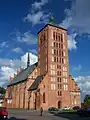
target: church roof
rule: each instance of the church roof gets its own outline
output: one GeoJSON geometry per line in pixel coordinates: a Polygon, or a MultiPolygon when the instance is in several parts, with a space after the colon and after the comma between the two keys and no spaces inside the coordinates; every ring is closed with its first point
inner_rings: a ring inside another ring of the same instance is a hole
{"type": "Polygon", "coordinates": [[[39,83],[43,80],[44,76],[42,75],[41,75],[37,77],[33,83],[28,90],[28,91],[32,90],[36,90],[38,87],[39,83]]]}
{"type": "Polygon", "coordinates": [[[25,81],[28,77],[28,75],[32,73],[34,69],[38,66],[38,63],[36,63],[23,70],[11,81],[8,83],[8,87],[9,86],[25,81]]]}

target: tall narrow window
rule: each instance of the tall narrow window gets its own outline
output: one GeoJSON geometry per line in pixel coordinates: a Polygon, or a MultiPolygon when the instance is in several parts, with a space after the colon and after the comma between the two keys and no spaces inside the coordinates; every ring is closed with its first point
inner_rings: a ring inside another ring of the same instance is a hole
{"type": "Polygon", "coordinates": [[[54,45],[52,41],[52,43],[52,48],[54,45]]]}
{"type": "Polygon", "coordinates": [[[56,56],[56,50],[54,48],[54,53],[56,56]]]}
{"type": "Polygon", "coordinates": [[[45,103],[45,91],[43,94],[43,103],[45,103]]]}
{"type": "Polygon", "coordinates": [[[63,44],[61,44],[61,49],[63,49],[63,44]]]}
{"type": "Polygon", "coordinates": [[[54,57],[52,55],[52,63],[54,61],[54,57]]]}
{"type": "Polygon", "coordinates": [[[56,41],[57,39],[57,32],[56,34],[56,41]]]}
{"type": "Polygon", "coordinates": [[[58,56],[57,58],[57,63],[58,61],[58,56]]]}
{"type": "Polygon", "coordinates": [[[53,32],[53,38],[55,41],[55,32],[53,32]]]}
{"type": "Polygon", "coordinates": [[[52,54],[54,54],[54,49],[52,49],[52,54]]]}
{"type": "Polygon", "coordinates": [[[60,91],[60,96],[62,96],[62,91],[60,91]]]}
{"type": "Polygon", "coordinates": [[[57,56],[58,54],[58,49],[57,51],[57,56]]]}
{"type": "Polygon", "coordinates": [[[54,43],[54,48],[55,46],[55,41],[54,43]]]}
{"type": "Polygon", "coordinates": [[[58,92],[58,97],[59,95],[59,90],[58,92]]]}
{"type": "Polygon", "coordinates": [[[61,33],[61,42],[63,42],[63,37],[61,33]]]}
{"type": "Polygon", "coordinates": [[[64,63],[63,57],[62,59],[62,63],[64,63]]]}
{"type": "Polygon", "coordinates": [[[60,42],[59,44],[59,49],[60,47],[60,42]]]}
{"type": "Polygon", "coordinates": [[[54,62],[56,62],[56,57],[54,57],[54,62]]]}
{"type": "Polygon", "coordinates": [[[56,43],[56,47],[58,48],[58,43],[56,43]]]}
{"type": "Polygon", "coordinates": [[[58,90],[59,88],[59,83],[58,85],[58,90]]]}
{"type": "Polygon", "coordinates": [[[59,51],[59,55],[61,56],[61,51],[59,51]]]}
{"type": "Polygon", "coordinates": [[[60,40],[60,33],[58,36],[59,42],[60,40]]]}
{"type": "Polygon", "coordinates": [[[65,56],[63,54],[63,50],[62,52],[62,56],[65,56]]]}

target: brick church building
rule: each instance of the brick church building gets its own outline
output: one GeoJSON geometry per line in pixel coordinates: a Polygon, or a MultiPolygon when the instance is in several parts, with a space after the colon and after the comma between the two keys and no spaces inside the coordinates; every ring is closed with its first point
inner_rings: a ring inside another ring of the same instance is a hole
{"type": "Polygon", "coordinates": [[[28,52],[27,68],[25,69],[23,69],[15,75],[13,79],[12,78],[8,84],[5,97],[5,106],[7,106],[9,108],[17,108],[36,109],[40,109],[41,105],[43,108],[43,109],[47,109],[50,107],[55,107],[60,108],[69,107],[71,108],[75,106],[81,106],[80,93],[80,89],[77,84],[74,80],[72,76],[70,75],[69,70],[68,50],[67,37],[67,30],[55,24],[53,18],[51,18],[48,24],[45,25],[38,33],[38,63],[36,63],[30,66],[29,63],[30,62],[29,58],[29,54],[28,52]]]}

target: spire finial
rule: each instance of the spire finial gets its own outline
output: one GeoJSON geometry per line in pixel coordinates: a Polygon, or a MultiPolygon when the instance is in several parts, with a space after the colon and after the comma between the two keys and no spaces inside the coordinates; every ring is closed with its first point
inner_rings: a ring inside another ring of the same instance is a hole
{"type": "Polygon", "coordinates": [[[49,20],[49,24],[55,25],[55,21],[53,16],[51,16],[49,20]]]}
{"type": "Polygon", "coordinates": [[[27,69],[30,65],[30,61],[29,50],[28,51],[27,62],[27,69]]]}

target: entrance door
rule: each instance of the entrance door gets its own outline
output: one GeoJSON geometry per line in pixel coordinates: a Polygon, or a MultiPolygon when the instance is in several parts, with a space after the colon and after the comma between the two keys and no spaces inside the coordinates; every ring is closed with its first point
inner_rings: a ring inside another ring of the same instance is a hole
{"type": "Polygon", "coordinates": [[[58,101],[58,107],[60,110],[61,106],[61,101],[58,101]]]}

